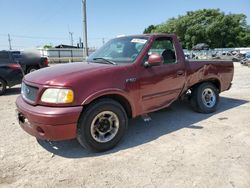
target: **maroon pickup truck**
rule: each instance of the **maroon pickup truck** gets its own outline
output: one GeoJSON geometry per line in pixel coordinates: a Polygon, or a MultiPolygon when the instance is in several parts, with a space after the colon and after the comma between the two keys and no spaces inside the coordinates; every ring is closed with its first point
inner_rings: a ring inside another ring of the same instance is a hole
{"type": "Polygon", "coordinates": [[[190,97],[190,102],[196,111],[203,113],[211,113],[216,110],[219,100],[219,93],[229,89],[231,85],[234,69],[232,61],[191,61],[185,60],[184,54],[180,44],[175,35],[169,34],[149,34],[147,35],[139,35],[119,37],[111,40],[89,57],[86,63],[74,63],[54,66],[31,73],[25,76],[22,83],[21,95],[17,98],[16,102],[18,119],[21,126],[28,133],[40,139],[53,140],[63,140],[77,138],[81,145],[88,149],[96,151],[104,151],[112,148],[120,141],[126,130],[128,122],[128,118],[133,118],[142,115],[167,107],[179,98],[188,94],[190,97]]]}

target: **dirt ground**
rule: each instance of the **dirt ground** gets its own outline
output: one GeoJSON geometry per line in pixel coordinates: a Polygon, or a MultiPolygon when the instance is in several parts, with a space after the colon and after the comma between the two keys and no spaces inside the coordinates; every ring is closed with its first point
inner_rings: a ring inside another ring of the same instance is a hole
{"type": "Polygon", "coordinates": [[[24,132],[18,125],[15,115],[15,100],[21,89],[17,87],[9,90],[6,95],[0,97],[0,187],[128,187],[200,187],[223,187],[227,188],[234,187],[250,188],[250,69],[235,63],[235,75],[232,89],[221,94],[221,100],[217,112],[209,115],[199,114],[192,111],[186,102],[177,102],[167,109],[151,114],[152,119],[151,123],[144,123],[140,117],[130,121],[129,129],[123,141],[114,149],[108,152],[98,154],[89,152],[84,149],[74,140],[59,142],[38,141],[24,132]]]}

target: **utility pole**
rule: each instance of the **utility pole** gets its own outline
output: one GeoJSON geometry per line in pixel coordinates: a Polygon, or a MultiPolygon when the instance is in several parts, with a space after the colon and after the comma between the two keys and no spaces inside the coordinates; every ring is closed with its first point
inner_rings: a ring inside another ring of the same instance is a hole
{"type": "Polygon", "coordinates": [[[73,32],[71,32],[69,31],[70,40],[71,42],[71,46],[73,46],[73,32]]]}
{"type": "Polygon", "coordinates": [[[9,46],[9,50],[13,50],[12,49],[11,41],[10,34],[8,34],[8,38],[9,46]]]}
{"type": "Polygon", "coordinates": [[[82,0],[83,17],[83,39],[84,43],[83,50],[83,63],[84,61],[84,56],[86,60],[88,56],[88,48],[87,33],[87,20],[86,5],[86,0],[82,0]]]}
{"type": "Polygon", "coordinates": [[[105,38],[102,38],[102,43],[104,46],[105,42],[105,38]]]}
{"type": "Polygon", "coordinates": [[[82,40],[80,36],[79,38],[79,47],[82,48],[83,46],[82,40]]]}

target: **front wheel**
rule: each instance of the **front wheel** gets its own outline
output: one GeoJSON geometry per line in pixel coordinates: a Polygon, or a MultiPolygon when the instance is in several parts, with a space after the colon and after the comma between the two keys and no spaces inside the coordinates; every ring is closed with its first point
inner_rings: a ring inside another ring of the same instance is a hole
{"type": "Polygon", "coordinates": [[[210,113],[215,112],[219,101],[219,92],[217,88],[212,83],[206,82],[207,83],[203,83],[197,87],[193,89],[191,96],[191,103],[195,111],[202,113],[210,113]]]}
{"type": "Polygon", "coordinates": [[[114,147],[121,140],[124,135],[126,131],[128,122],[127,115],[123,107],[117,102],[113,100],[109,99],[103,99],[93,103],[89,106],[87,108],[82,114],[80,118],[78,123],[77,134],[77,139],[81,145],[87,149],[99,152],[108,150],[114,147]]]}

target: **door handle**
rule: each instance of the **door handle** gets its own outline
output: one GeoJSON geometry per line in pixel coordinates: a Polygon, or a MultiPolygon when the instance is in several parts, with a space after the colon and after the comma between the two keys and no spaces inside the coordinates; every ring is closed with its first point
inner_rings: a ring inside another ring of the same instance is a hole
{"type": "Polygon", "coordinates": [[[179,70],[178,72],[177,70],[177,76],[181,76],[184,75],[184,71],[183,70],[179,70]]]}

